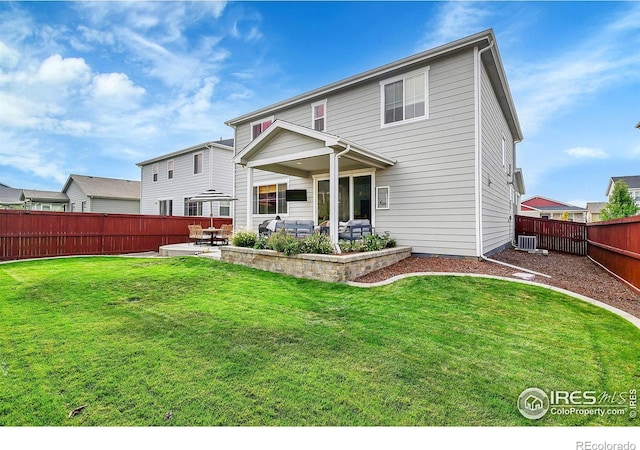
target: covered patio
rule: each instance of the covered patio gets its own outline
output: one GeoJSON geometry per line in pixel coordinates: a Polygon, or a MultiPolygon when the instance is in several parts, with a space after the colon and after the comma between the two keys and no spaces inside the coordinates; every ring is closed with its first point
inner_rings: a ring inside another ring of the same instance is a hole
{"type": "MultiPolygon", "coordinates": [[[[389,168],[395,164],[395,160],[358,144],[328,133],[315,130],[278,119],[233,158],[233,162],[246,168],[246,204],[247,228],[254,229],[254,171],[259,170],[313,180],[317,195],[313,198],[316,220],[320,217],[318,199],[321,195],[328,205],[328,214],[329,232],[332,243],[337,247],[340,215],[340,197],[341,175],[368,169],[370,175],[369,182],[368,206],[372,224],[375,225],[375,207],[374,203],[375,179],[372,175],[377,170],[389,168]],[[328,180],[322,175],[328,173],[328,180]]],[[[353,190],[351,190],[349,203],[353,209],[353,190]]],[[[354,185],[352,178],[349,185],[354,185]]]]}

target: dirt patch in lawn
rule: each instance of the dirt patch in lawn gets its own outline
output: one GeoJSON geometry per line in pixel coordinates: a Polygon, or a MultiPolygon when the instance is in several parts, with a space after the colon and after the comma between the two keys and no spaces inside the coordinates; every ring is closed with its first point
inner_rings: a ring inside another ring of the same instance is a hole
{"type": "MultiPolygon", "coordinates": [[[[627,312],[640,318],[640,296],[586,257],[551,252],[547,255],[533,254],[510,249],[493,256],[494,259],[549,275],[551,279],[537,275],[533,281],[558,287],[593,298],[627,312]]],[[[390,266],[359,278],[354,281],[369,283],[380,281],[402,274],[420,272],[448,272],[486,274],[514,278],[513,274],[519,271],[493,263],[471,259],[438,257],[426,258],[411,257],[390,266]]]]}

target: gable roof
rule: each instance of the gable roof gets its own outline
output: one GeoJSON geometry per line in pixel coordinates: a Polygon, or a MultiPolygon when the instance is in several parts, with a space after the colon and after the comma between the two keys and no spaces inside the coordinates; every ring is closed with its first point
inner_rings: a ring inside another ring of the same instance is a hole
{"type": "Polygon", "coordinates": [[[217,141],[209,141],[159,156],[135,164],[140,167],[160,161],[173,158],[188,153],[207,149],[213,147],[225,150],[232,151],[234,150],[234,139],[224,139],[217,141]]]}
{"type": "Polygon", "coordinates": [[[533,197],[521,202],[521,204],[533,210],[542,211],[566,211],[583,212],[587,209],[573,205],[555,200],[540,196],[535,196],[533,197]]]}
{"type": "Polygon", "coordinates": [[[92,198],[118,199],[127,200],[140,200],[140,182],[131,180],[108,178],[71,174],[69,177],[62,190],[66,194],[73,180],[86,196],[92,198]]]}
{"type": "Polygon", "coordinates": [[[233,158],[234,163],[250,165],[252,157],[264,147],[280,133],[288,132],[320,141],[325,150],[321,149],[311,153],[295,154],[268,160],[262,160],[257,164],[279,164],[289,162],[296,159],[307,159],[329,153],[333,151],[340,151],[341,157],[352,159],[371,166],[382,168],[394,165],[396,161],[384,155],[335,135],[277,119],[262,133],[233,158]]]}
{"type": "Polygon", "coordinates": [[[401,71],[407,71],[425,64],[435,58],[465,49],[470,49],[474,47],[481,49],[494,45],[481,56],[486,66],[487,73],[496,92],[496,96],[515,140],[521,141],[523,137],[519,122],[502,63],[495,41],[495,37],[492,28],[478,33],[379,67],[299,95],[238,117],[225,122],[229,126],[235,127],[239,124],[266,116],[299,103],[314,101],[330,94],[350,88],[360,84],[389,77],[401,71]]]}
{"type": "Polygon", "coordinates": [[[33,190],[23,189],[21,193],[21,201],[24,202],[30,200],[30,201],[43,202],[66,203],[70,200],[66,194],[66,193],[55,191],[33,190]]]}
{"type": "Polygon", "coordinates": [[[1,183],[0,184],[0,204],[9,205],[18,205],[24,203],[20,199],[22,192],[22,190],[10,187],[1,183]]]}
{"type": "Polygon", "coordinates": [[[634,176],[623,176],[611,177],[609,181],[605,195],[609,195],[613,184],[618,181],[623,180],[627,184],[629,189],[640,189],[640,175],[636,175],[634,176]]]}

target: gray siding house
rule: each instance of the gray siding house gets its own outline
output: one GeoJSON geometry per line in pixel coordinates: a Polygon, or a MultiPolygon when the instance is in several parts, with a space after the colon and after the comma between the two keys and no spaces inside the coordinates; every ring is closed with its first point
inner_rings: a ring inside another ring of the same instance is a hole
{"type": "Polygon", "coordinates": [[[378,233],[390,232],[400,245],[411,245],[414,253],[477,257],[490,254],[512,244],[514,229],[514,218],[524,186],[522,172],[516,168],[516,143],[522,140],[522,134],[493,31],[488,30],[380,67],[227,121],[235,132],[235,227],[256,229],[263,220],[279,215],[284,219],[313,219],[317,224],[328,221],[332,240],[337,243],[339,223],[352,219],[369,219],[378,233]],[[286,190],[307,191],[307,201],[286,202],[286,190]]]}
{"type": "Polygon", "coordinates": [[[69,210],[69,198],[65,193],[61,192],[23,189],[20,198],[25,210],[56,211],[60,212],[69,210]]]}
{"type": "Polygon", "coordinates": [[[69,199],[69,211],[74,212],[140,214],[140,181],[87,176],[71,174],[63,187],[62,191],[69,199]]]}
{"type": "Polygon", "coordinates": [[[203,216],[228,217],[232,215],[232,205],[228,202],[201,203],[189,202],[189,199],[209,189],[215,189],[230,195],[233,191],[233,176],[234,166],[231,160],[233,156],[233,139],[207,142],[138,163],[141,170],[141,214],[177,216],[203,216]]]}

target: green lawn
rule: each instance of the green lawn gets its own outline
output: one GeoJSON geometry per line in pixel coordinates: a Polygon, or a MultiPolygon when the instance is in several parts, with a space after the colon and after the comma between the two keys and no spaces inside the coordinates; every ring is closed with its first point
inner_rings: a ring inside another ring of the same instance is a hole
{"type": "Polygon", "coordinates": [[[0,425],[529,425],[638,425],[626,417],[546,416],[536,422],[523,418],[515,406],[522,389],[627,391],[640,385],[640,330],[619,317],[581,301],[541,288],[496,280],[449,277],[411,278],[385,287],[366,289],[292,278],[200,258],[163,259],[81,258],[22,262],[0,265],[0,425]],[[67,419],[70,410],[88,404],[81,414],[67,419]],[[174,414],[169,421],[163,419],[168,410],[174,414]]]}

